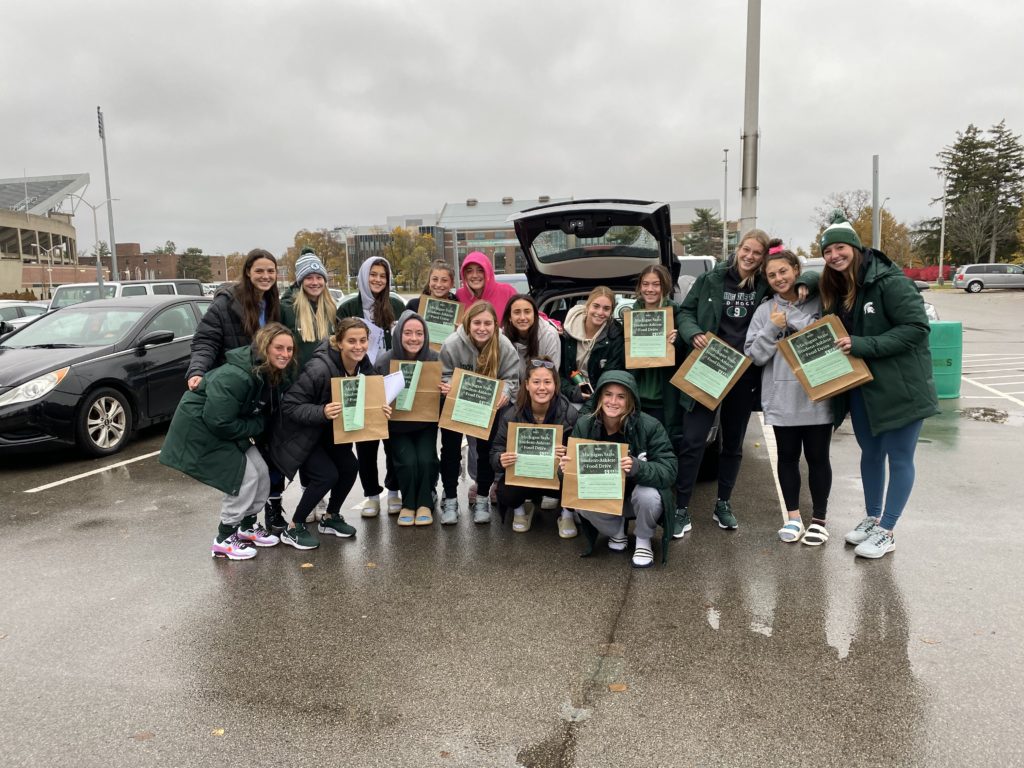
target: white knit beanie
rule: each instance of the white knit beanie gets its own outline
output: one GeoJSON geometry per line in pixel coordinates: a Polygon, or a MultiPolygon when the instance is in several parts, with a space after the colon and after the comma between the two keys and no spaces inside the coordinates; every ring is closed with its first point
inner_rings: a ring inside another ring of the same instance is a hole
{"type": "Polygon", "coordinates": [[[304,278],[312,273],[320,274],[326,281],[329,277],[326,269],[322,262],[317,256],[313,250],[307,246],[303,248],[300,257],[296,260],[295,267],[295,282],[300,285],[304,278]]]}

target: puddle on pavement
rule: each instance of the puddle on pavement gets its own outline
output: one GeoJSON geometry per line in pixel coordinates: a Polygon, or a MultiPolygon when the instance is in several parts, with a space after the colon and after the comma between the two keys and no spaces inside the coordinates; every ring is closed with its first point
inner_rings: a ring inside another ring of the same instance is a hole
{"type": "Polygon", "coordinates": [[[1005,411],[987,407],[965,408],[958,411],[961,417],[968,418],[976,421],[1000,424],[1006,423],[1009,418],[1009,414],[1005,411]]]}

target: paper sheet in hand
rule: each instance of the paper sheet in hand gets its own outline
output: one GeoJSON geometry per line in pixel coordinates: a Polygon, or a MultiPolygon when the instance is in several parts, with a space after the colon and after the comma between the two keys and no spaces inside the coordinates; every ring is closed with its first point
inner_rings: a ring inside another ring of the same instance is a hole
{"type": "Polygon", "coordinates": [[[430,347],[436,350],[440,349],[441,345],[454,330],[461,316],[462,306],[459,302],[425,296],[421,298],[420,305],[421,314],[426,324],[431,342],[430,347]]]}
{"type": "Polygon", "coordinates": [[[384,330],[379,326],[364,318],[363,320],[367,325],[369,330],[368,337],[367,357],[371,364],[375,364],[378,354],[384,350],[383,340],[384,330]]]}
{"type": "Polygon", "coordinates": [[[341,383],[342,418],[345,430],[350,431],[362,429],[364,425],[365,409],[365,375],[361,375],[354,377],[344,378],[341,383]]]}
{"type": "MultiPolygon", "coordinates": [[[[406,387],[405,376],[400,372],[384,375],[385,400],[387,404],[393,404],[406,387]]],[[[407,408],[402,410],[409,410],[407,408]]]]}

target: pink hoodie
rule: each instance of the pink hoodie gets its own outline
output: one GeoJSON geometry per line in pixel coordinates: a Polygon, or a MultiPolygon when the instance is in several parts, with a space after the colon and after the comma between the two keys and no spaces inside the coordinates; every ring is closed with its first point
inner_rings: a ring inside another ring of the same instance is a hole
{"type": "Polygon", "coordinates": [[[456,297],[466,310],[475,302],[482,299],[490,302],[494,308],[500,324],[507,303],[517,292],[512,285],[496,282],[493,269],[490,261],[486,255],[478,251],[473,251],[466,256],[460,268],[460,275],[462,286],[456,292],[456,297]],[[475,296],[466,284],[465,275],[466,265],[475,264],[484,269],[485,277],[485,283],[480,297],[475,296]]]}

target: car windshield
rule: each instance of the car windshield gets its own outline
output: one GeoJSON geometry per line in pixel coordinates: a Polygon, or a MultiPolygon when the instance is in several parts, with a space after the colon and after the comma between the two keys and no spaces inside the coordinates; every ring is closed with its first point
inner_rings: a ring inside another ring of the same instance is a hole
{"type": "MultiPolygon", "coordinates": [[[[98,285],[82,285],[80,286],[60,286],[55,293],[50,307],[54,309],[69,306],[88,301],[92,301],[100,298],[98,285]]],[[[116,286],[105,284],[103,288],[103,298],[115,298],[116,286]]]]}
{"type": "Polygon", "coordinates": [[[702,259],[679,259],[680,269],[680,274],[695,277],[702,275],[709,270],[708,263],[702,259]]]}
{"type": "Polygon", "coordinates": [[[4,347],[22,348],[49,345],[96,347],[114,344],[123,339],[144,314],[146,310],[138,308],[90,308],[87,304],[63,309],[41,317],[3,342],[4,347]]]}
{"type": "Polygon", "coordinates": [[[535,238],[530,248],[533,256],[542,263],[553,263],[593,255],[658,259],[660,255],[660,248],[657,239],[647,230],[640,226],[615,225],[611,227],[600,237],[586,238],[566,234],[560,230],[548,230],[541,233],[535,238]]]}

